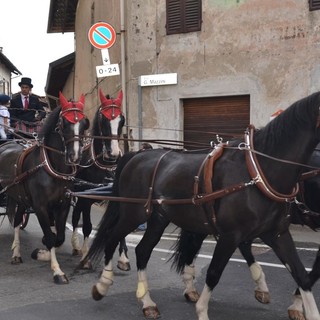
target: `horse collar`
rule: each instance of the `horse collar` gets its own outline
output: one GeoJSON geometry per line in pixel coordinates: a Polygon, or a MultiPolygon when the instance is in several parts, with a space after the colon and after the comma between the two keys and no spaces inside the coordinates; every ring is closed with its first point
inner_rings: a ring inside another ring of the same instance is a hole
{"type": "Polygon", "coordinates": [[[253,125],[250,125],[248,129],[246,130],[244,138],[245,138],[245,143],[247,147],[245,151],[247,167],[250,175],[253,181],[262,192],[268,197],[273,200],[280,202],[289,202],[294,200],[299,191],[299,184],[296,185],[291,194],[282,194],[273,189],[267,180],[262,171],[258,161],[256,155],[253,151],[254,150],[253,145],[253,133],[255,129],[253,125]]]}

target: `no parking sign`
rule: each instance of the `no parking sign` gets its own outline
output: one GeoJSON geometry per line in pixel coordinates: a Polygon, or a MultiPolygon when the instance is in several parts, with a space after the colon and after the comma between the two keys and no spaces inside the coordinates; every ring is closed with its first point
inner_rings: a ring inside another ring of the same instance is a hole
{"type": "Polygon", "coordinates": [[[98,49],[107,49],[109,48],[115,43],[116,39],[116,33],[114,28],[109,24],[105,22],[98,22],[100,23],[96,23],[89,29],[88,36],[89,40],[92,45],[98,49]]]}

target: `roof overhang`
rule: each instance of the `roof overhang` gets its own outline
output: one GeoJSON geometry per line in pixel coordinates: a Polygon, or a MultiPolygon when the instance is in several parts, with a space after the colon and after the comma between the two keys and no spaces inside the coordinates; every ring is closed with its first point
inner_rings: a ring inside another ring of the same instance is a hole
{"type": "Polygon", "coordinates": [[[48,103],[52,111],[56,107],[59,95],[59,91],[63,91],[63,89],[70,74],[73,72],[75,60],[75,52],[70,54],[50,63],[47,77],[47,81],[45,89],[46,95],[47,95],[48,103]]]}
{"type": "Polygon", "coordinates": [[[11,72],[17,75],[22,75],[22,74],[12,63],[1,51],[0,54],[0,60],[10,71],[11,72]]]}

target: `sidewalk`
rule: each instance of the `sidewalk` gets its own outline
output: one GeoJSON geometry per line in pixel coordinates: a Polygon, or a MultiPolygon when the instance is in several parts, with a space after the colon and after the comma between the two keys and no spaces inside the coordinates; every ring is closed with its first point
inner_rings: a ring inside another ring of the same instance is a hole
{"type": "MultiPolygon", "coordinates": [[[[291,225],[290,227],[290,231],[293,238],[296,243],[308,243],[313,244],[320,245],[320,231],[316,232],[312,230],[308,227],[307,226],[295,225],[291,225]]],[[[94,204],[92,208],[92,212],[94,212],[97,214],[92,214],[92,222],[94,227],[96,227],[105,211],[105,206],[95,205],[94,204]]],[[[170,233],[174,231],[177,227],[175,225],[171,224],[167,228],[166,232],[170,233]]],[[[177,232],[176,230],[175,233],[177,232]]]]}
{"type": "Polygon", "coordinates": [[[313,243],[319,245],[320,245],[320,233],[319,231],[317,232],[310,229],[309,227],[305,226],[295,225],[291,225],[290,227],[290,231],[293,238],[296,243],[302,242],[305,243],[313,243]]]}

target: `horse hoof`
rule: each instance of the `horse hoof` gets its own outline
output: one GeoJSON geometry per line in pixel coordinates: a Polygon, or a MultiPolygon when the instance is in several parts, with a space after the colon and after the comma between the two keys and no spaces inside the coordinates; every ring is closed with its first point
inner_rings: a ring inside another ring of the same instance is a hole
{"type": "Polygon", "coordinates": [[[72,256],[81,256],[82,254],[81,249],[73,249],[72,252],[72,256]]]}
{"type": "Polygon", "coordinates": [[[195,289],[194,291],[186,292],[184,294],[185,299],[189,302],[196,303],[199,299],[200,295],[199,294],[195,289]]]}
{"type": "Polygon", "coordinates": [[[157,307],[158,306],[148,306],[150,307],[143,308],[143,313],[145,318],[148,319],[157,319],[161,317],[160,313],[157,307]]]}
{"type": "Polygon", "coordinates": [[[53,280],[54,278],[54,283],[57,284],[68,284],[69,282],[68,277],[67,279],[66,275],[54,275],[53,280]]]}
{"type": "Polygon", "coordinates": [[[123,271],[130,271],[131,269],[130,263],[129,262],[125,263],[125,262],[118,261],[117,265],[118,269],[119,269],[123,271]]]}
{"type": "Polygon", "coordinates": [[[297,310],[288,310],[288,315],[290,320],[305,320],[305,318],[302,312],[301,312],[297,310]]]}
{"type": "Polygon", "coordinates": [[[13,265],[17,265],[23,263],[23,262],[21,257],[15,257],[17,256],[11,258],[11,264],[13,265]]]}
{"type": "Polygon", "coordinates": [[[104,296],[100,294],[97,289],[96,285],[95,284],[92,288],[92,298],[96,301],[98,301],[102,299],[103,297],[104,296]]]}
{"type": "Polygon", "coordinates": [[[93,269],[92,265],[93,264],[89,261],[82,262],[82,260],[80,264],[82,270],[91,270],[93,269]]]}
{"type": "Polygon", "coordinates": [[[45,249],[41,249],[37,248],[31,254],[31,258],[35,260],[41,261],[45,261],[47,262],[51,260],[51,255],[50,251],[49,251],[45,249]]]}
{"type": "Polygon", "coordinates": [[[40,249],[35,249],[31,254],[31,258],[35,260],[37,260],[38,256],[38,251],[39,253],[40,249]]]}
{"type": "Polygon", "coordinates": [[[255,297],[260,303],[265,304],[269,304],[270,302],[270,296],[269,292],[259,291],[260,290],[255,290],[255,297]]]}

